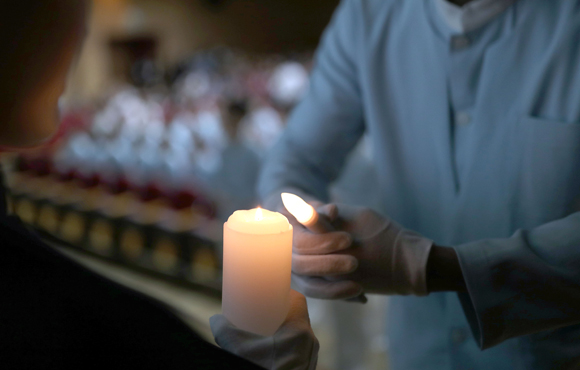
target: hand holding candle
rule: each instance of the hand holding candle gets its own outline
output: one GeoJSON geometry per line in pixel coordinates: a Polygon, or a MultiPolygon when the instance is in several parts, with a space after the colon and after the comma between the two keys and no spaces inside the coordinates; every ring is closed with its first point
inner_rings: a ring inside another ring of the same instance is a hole
{"type": "Polygon", "coordinates": [[[290,309],[282,326],[276,331],[272,337],[266,337],[250,333],[235,326],[223,315],[215,315],[210,318],[210,326],[216,342],[221,348],[235,354],[267,369],[293,369],[316,370],[319,345],[310,325],[306,300],[303,295],[291,289],[290,294],[290,309]]]}
{"type": "Polygon", "coordinates": [[[331,224],[333,217],[318,213],[312,206],[296,195],[288,193],[282,193],[281,197],[285,207],[296,220],[311,232],[301,232],[299,225],[294,231],[295,237],[293,260],[294,281],[307,295],[318,298],[344,298],[350,301],[367,303],[366,295],[362,294],[362,288],[356,283],[337,277],[353,272],[357,267],[356,257],[344,254],[331,254],[351,247],[352,240],[349,235],[343,232],[337,232],[331,224]]]}

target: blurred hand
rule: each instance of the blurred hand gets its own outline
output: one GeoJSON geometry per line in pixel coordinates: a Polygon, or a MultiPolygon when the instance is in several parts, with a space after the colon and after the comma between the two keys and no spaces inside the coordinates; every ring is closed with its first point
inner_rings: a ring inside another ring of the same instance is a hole
{"type": "Polygon", "coordinates": [[[272,337],[266,337],[239,329],[232,324],[222,315],[215,315],[210,318],[210,324],[216,343],[225,350],[248,360],[267,369],[294,369],[315,370],[318,356],[319,344],[311,328],[307,308],[306,300],[303,295],[291,289],[290,296],[290,309],[285,321],[272,337]]]}
{"type": "Polygon", "coordinates": [[[334,227],[342,232],[315,235],[302,230],[294,233],[293,262],[293,280],[299,290],[312,297],[336,299],[351,297],[361,293],[355,291],[355,286],[367,293],[427,296],[427,262],[432,245],[432,241],[402,227],[393,221],[369,209],[343,205],[328,205],[318,208],[319,213],[324,214],[332,221],[334,227]]]}
{"type": "MultiPolygon", "coordinates": [[[[335,231],[322,234],[317,234],[310,231],[297,221],[285,208],[280,197],[281,191],[269,197],[264,203],[265,208],[282,213],[286,216],[293,227],[293,242],[292,277],[293,287],[309,297],[325,299],[346,299],[359,296],[363,291],[363,287],[358,283],[343,278],[337,279],[333,277],[349,274],[355,271],[359,264],[355,257],[344,254],[339,255],[335,253],[351,248],[353,240],[350,234],[344,231],[335,231]]],[[[319,213],[321,217],[326,217],[329,222],[335,221],[338,214],[338,208],[333,205],[325,205],[321,202],[295,189],[287,189],[283,190],[299,196],[314,207],[319,213]]]]}

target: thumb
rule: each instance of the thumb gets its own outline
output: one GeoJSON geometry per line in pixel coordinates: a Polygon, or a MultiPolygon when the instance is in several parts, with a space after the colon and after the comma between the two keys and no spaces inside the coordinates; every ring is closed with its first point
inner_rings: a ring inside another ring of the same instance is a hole
{"type": "Polygon", "coordinates": [[[289,323],[294,324],[305,324],[310,327],[309,313],[308,315],[307,303],[306,299],[304,295],[294,290],[290,290],[290,306],[288,314],[284,323],[285,324],[289,323]]]}
{"type": "Polygon", "coordinates": [[[332,203],[329,204],[321,205],[316,208],[316,209],[319,214],[319,215],[323,215],[327,217],[329,221],[333,221],[337,218],[339,211],[338,213],[338,208],[336,204],[332,203]]]}

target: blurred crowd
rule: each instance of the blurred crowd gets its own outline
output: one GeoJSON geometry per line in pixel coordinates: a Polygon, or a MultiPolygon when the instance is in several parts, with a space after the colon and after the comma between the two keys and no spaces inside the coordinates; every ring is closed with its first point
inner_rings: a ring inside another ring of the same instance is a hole
{"type": "Polygon", "coordinates": [[[261,161],[283,130],[288,112],[301,98],[308,87],[308,75],[311,64],[311,55],[255,57],[221,48],[197,54],[169,72],[160,73],[151,61],[143,60],[132,67],[131,83],[120,85],[106,95],[101,102],[92,102],[63,108],[63,122],[59,134],[46,146],[40,149],[21,153],[17,168],[45,175],[50,174],[62,179],[74,179],[86,186],[101,185],[111,192],[134,191],[144,201],[162,197],[177,208],[200,204],[208,216],[224,220],[235,210],[256,206],[255,184],[261,161]]]}

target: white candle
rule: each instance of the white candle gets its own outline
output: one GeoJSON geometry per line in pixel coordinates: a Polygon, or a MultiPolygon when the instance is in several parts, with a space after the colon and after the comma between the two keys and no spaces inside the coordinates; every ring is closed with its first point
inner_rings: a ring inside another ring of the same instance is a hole
{"type": "Polygon", "coordinates": [[[245,211],[236,211],[224,225],[224,242],[222,312],[230,322],[241,329],[266,336],[274,334],[286,317],[289,307],[289,295],[291,279],[292,227],[282,214],[257,208],[245,211]]]}

